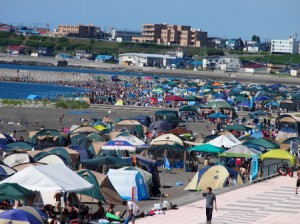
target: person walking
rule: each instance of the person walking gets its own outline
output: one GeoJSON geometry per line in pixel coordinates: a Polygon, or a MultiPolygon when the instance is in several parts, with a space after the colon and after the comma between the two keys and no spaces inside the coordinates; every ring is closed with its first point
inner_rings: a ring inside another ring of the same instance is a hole
{"type": "Polygon", "coordinates": [[[215,194],[212,192],[212,188],[210,187],[208,187],[202,194],[206,199],[206,210],[207,224],[211,224],[213,209],[214,206],[216,211],[217,211],[217,207],[216,198],[215,194]]]}

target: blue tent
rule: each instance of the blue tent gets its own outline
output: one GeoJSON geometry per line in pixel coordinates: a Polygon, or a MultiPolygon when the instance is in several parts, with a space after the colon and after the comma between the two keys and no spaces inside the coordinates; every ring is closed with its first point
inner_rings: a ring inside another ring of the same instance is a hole
{"type": "Polygon", "coordinates": [[[42,99],[40,96],[32,94],[31,94],[26,98],[29,100],[37,100],[42,99]]]}

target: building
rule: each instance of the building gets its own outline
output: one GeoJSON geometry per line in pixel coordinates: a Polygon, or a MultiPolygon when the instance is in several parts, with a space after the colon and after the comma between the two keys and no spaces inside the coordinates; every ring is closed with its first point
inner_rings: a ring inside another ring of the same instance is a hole
{"type": "Polygon", "coordinates": [[[25,50],[24,46],[8,46],[6,49],[7,54],[16,55],[24,54],[25,50]]]}
{"type": "Polygon", "coordinates": [[[135,37],[140,37],[142,36],[141,32],[135,31],[122,30],[118,30],[114,28],[111,31],[111,38],[109,39],[119,42],[132,42],[132,38],[135,37]]]}
{"type": "Polygon", "coordinates": [[[122,65],[144,66],[159,67],[166,67],[170,65],[172,60],[177,58],[172,56],[159,54],[152,54],[134,53],[127,53],[123,54],[119,54],[119,64],[122,65]]]}
{"type": "Polygon", "coordinates": [[[37,51],[38,56],[52,56],[53,52],[52,49],[45,47],[39,47],[38,46],[37,51]]]}
{"type": "Polygon", "coordinates": [[[239,72],[244,73],[249,73],[253,74],[258,73],[264,73],[262,74],[268,73],[268,70],[266,65],[257,63],[257,64],[246,65],[241,67],[239,70],[239,72]]]}
{"type": "Polygon", "coordinates": [[[271,40],[271,53],[275,53],[292,54],[297,54],[298,52],[299,45],[299,41],[294,38],[291,37],[287,40],[271,40]]]}
{"type": "Polygon", "coordinates": [[[220,69],[227,72],[237,72],[240,68],[240,62],[239,58],[226,57],[224,61],[220,65],[220,69]]]}
{"type": "Polygon", "coordinates": [[[243,51],[252,53],[256,53],[269,50],[270,46],[270,44],[266,42],[263,43],[254,41],[246,41],[244,46],[243,51]]]}
{"type": "Polygon", "coordinates": [[[98,27],[91,25],[59,25],[58,30],[55,34],[55,36],[61,37],[66,36],[78,37],[83,38],[90,38],[99,36],[101,32],[101,29],[98,27]]]}
{"type": "Polygon", "coordinates": [[[92,58],[93,55],[85,50],[77,50],[76,49],[75,54],[76,59],[80,59],[84,58],[88,59],[92,58]]]}
{"type": "Polygon", "coordinates": [[[15,27],[11,25],[0,23],[0,31],[7,32],[15,32],[16,31],[16,27],[15,27]]]}
{"type": "Polygon", "coordinates": [[[219,69],[221,68],[221,64],[225,64],[225,57],[223,56],[208,56],[208,57],[203,59],[203,65],[202,63],[203,69],[219,69]]]}
{"type": "Polygon", "coordinates": [[[295,65],[297,66],[293,66],[290,71],[291,76],[300,76],[300,65],[295,65]]]}
{"type": "Polygon", "coordinates": [[[206,46],[207,38],[207,32],[204,32],[198,29],[192,29],[191,26],[178,25],[164,24],[143,24],[142,31],[142,36],[134,37],[132,39],[133,41],[143,43],[153,43],[169,45],[191,46],[198,47],[202,46],[206,46]]]}

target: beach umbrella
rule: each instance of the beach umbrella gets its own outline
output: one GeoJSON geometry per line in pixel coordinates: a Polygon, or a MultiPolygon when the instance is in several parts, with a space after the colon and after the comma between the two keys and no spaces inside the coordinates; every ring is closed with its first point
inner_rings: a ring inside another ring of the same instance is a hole
{"type": "Polygon", "coordinates": [[[20,207],[15,209],[5,211],[1,213],[0,214],[0,223],[3,224],[44,224],[44,222],[42,217],[33,207],[31,212],[25,211],[21,209],[23,207],[20,207]]]}
{"type": "Polygon", "coordinates": [[[218,100],[214,100],[208,103],[207,106],[212,107],[210,108],[217,109],[222,108],[231,109],[232,107],[226,100],[216,99],[218,100]]]}
{"type": "Polygon", "coordinates": [[[169,97],[165,100],[168,101],[184,101],[186,100],[182,97],[173,95],[169,97]]]}
{"type": "Polygon", "coordinates": [[[194,106],[183,106],[178,110],[182,112],[184,111],[197,112],[197,108],[194,106]]]}
{"type": "Polygon", "coordinates": [[[281,105],[275,101],[270,101],[272,102],[269,102],[265,105],[268,106],[273,106],[277,107],[281,105]]]}
{"type": "Polygon", "coordinates": [[[18,200],[26,198],[30,198],[35,197],[35,193],[32,191],[25,188],[21,186],[16,183],[2,183],[4,184],[0,184],[0,201],[5,200],[18,200]]]}
{"type": "Polygon", "coordinates": [[[212,114],[207,117],[212,118],[216,118],[225,119],[229,117],[225,114],[218,112],[213,114],[212,114]]]}
{"type": "Polygon", "coordinates": [[[258,98],[257,96],[255,100],[258,101],[264,101],[269,99],[269,97],[267,96],[258,96],[258,98]]]}

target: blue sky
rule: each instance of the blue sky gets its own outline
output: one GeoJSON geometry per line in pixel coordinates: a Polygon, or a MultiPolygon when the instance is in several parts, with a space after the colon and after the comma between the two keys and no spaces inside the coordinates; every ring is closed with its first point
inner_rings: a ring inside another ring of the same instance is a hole
{"type": "Polygon", "coordinates": [[[19,24],[29,25],[49,23],[51,28],[55,28],[60,24],[93,24],[99,26],[108,30],[111,26],[119,29],[136,30],[141,30],[142,23],[162,23],[190,25],[208,32],[208,36],[215,36],[229,38],[236,38],[240,37],[245,40],[251,38],[253,34],[259,35],[263,41],[265,38],[276,39],[287,39],[290,34],[298,33],[298,40],[300,35],[300,0],[253,0],[249,1],[243,0],[192,0],[186,1],[172,0],[129,0],[125,1],[119,0],[39,0],[1,0],[1,5],[0,22],[12,24],[16,25],[19,24]]]}

